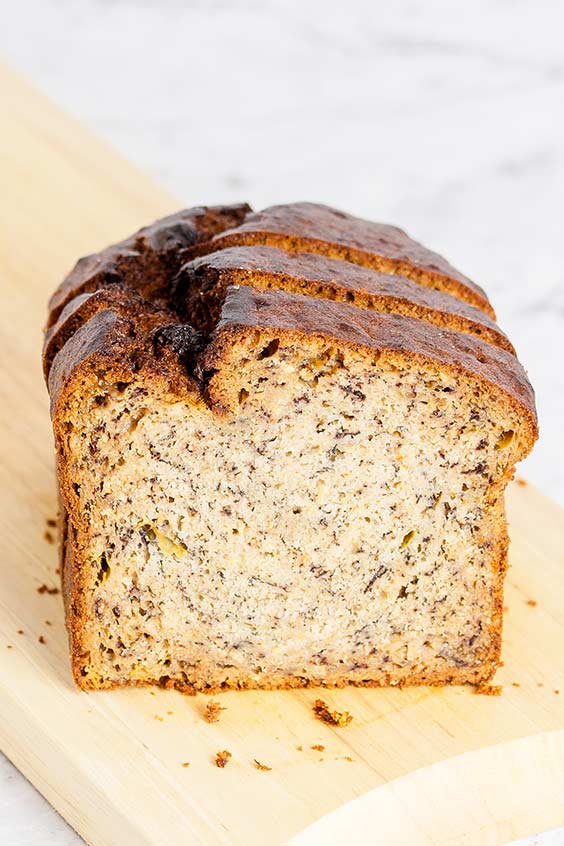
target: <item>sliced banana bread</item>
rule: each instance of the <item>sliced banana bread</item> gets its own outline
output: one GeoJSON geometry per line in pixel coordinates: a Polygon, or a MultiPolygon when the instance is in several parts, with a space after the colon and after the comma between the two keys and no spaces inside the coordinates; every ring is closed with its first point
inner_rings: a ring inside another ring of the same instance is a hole
{"type": "Polygon", "coordinates": [[[84,689],[153,682],[191,691],[227,688],[485,682],[499,663],[507,543],[503,493],[517,462],[529,452],[537,435],[533,391],[508,339],[494,323],[492,307],[479,287],[397,229],[361,221],[323,206],[298,204],[254,214],[245,206],[185,211],[78,265],[54,296],[43,356],[51,398],[63,519],[62,543],[63,587],[74,677],[84,689]]]}

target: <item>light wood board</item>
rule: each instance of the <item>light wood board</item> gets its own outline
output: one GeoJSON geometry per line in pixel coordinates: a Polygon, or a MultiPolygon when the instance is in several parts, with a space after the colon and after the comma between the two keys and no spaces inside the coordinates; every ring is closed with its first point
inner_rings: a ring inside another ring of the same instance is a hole
{"type": "Polygon", "coordinates": [[[477,696],[469,689],[345,690],[323,694],[327,700],[355,716],[347,729],[330,729],[311,717],[315,691],[226,693],[221,700],[227,708],[218,724],[210,725],[201,718],[206,698],[145,689],[95,694],[78,693],[71,683],[60,596],[36,593],[40,584],[56,585],[56,547],[45,540],[46,520],[56,514],[56,502],[48,402],[40,371],[41,332],[47,296],[77,257],[122,237],[179,204],[10,72],[0,69],[0,185],[1,380],[0,385],[1,480],[0,539],[0,742],[3,750],[88,842],[97,846],[147,846],[151,844],[278,844],[297,834],[296,843],[357,842],[427,844],[495,844],[564,822],[564,512],[531,487],[514,485],[509,496],[511,547],[503,669],[496,680],[504,686],[502,697],[477,696]],[[224,771],[212,765],[215,752],[228,748],[234,756],[224,771]],[[269,773],[253,768],[253,758],[273,768],[269,773]],[[338,812],[303,832],[308,826],[339,807],[338,812]],[[310,749],[313,744],[325,745],[324,753],[310,749]]]}

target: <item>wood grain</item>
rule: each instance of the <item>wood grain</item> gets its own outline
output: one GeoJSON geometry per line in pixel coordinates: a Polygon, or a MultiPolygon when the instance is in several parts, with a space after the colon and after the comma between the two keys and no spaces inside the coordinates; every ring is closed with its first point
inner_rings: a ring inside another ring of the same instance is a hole
{"type": "Polygon", "coordinates": [[[78,257],[118,238],[180,205],[7,70],[0,70],[0,99],[4,107],[0,147],[2,198],[0,216],[1,352],[0,406],[2,506],[0,513],[0,740],[3,750],[77,830],[94,846],[171,844],[278,844],[299,833],[299,843],[335,842],[343,830],[354,843],[379,830],[386,844],[500,843],[564,821],[564,524],[562,511],[530,486],[513,485],[509,498],[511,549],[503,668],[496,681],[504,685],[502,697],[477,696],[469,689],[345,690],[323,694],[329,702],[354,714],[353,724],[343,730],[328,728],[312,718],[313,691],[228,693],[221,697],[226,708],[217,724],[207,724],[202,715],[207,699],[185,697],[175,692],[145,690],[79,694],[71,683],[60,596],[36,592],[40,584],[56,585],[56,547],[45,539],[46,521],[57,512],[47,395],[40,372],[41,331],[48,294],[78,257]],[[216,768],[212,758],[223,748],[234,755],[225,770],[216,768]],[[310,824],[339,807],[335,815],[307,830],[310,824]],[[268,772],[255,769],[253,758],[273,768],[268,772]]]}

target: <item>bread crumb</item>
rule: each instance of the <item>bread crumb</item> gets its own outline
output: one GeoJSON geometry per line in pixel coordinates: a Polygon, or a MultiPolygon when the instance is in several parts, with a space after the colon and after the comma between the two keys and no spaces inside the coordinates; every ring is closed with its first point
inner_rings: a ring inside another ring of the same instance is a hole
{"type": "Polygon", "coordinates": [[[221,711],[225,710],[225,707],[215,700],[210,700],[206,705],[203,715],[204,719],[209,723],[214,723],[218,722],[221,711]]]}
{"type": "Polygon", "coordinates": [[[513,687],[519,688],[521,686],[520,683],[514,682],[511,683],[513,687]]]}
{"type": "Polygon", "coordinates": [[[260,770],[261,771],[270,771],[273,769],[272,768],[259,762],[257,759],[253,759],[253,763],[256,769],[260,770]]]}
{"type": "Polygon", "coordinates": [[[215,763],[218,768],[225,768],[228,762],[232,755],[228,750],[224,750],[217,753],[215,759],[215,763]]]}
{"type": "Polygon", "coordinates": [[[154,719],[161,722],[164,722],[164,718],[162,716],[158,715],[154,715],[154,719]]]}
{"type": "Polygon", "coordinates": [[[55,569],[55,573],[58,575],[62,574],[61,573],[61,570],[59,566],[58,565],[55,569]]]}
{"type": "Polygon", "coordinates": [[[298,745],[297,747],[296,745],[296,750],[301,752],[302,750],[303,752],[303,747],[302,745],[298,745]]]}
{"type": "Polygon", "coordinates": [[[527,483],[525,479],[521,478],[517,478],[516,482],[518,486],[524,487],[527,486],[527,483]]]}
{"type": "Polygon", "coordinates": [[[20,629],[18,629],[17,632],[19,635],[23,635],[25,634],[24,630],[20,629]]]}
{"type": "Polygon", "coordinates": [[[44,594],[46,593],[50,595],[55,595],[60,593],[59,587],[50,587],[45,584],[42,584],[36,589],[38,594],[44,594]]]}
{"type": "Polygon", "coordinates": [[[50,531],[46,530],[44,533],[44,538],[47,543],[52,544],[54,543],[54,539],[52,534],[50,531]]]}
{"type": "Polygon", "coordinates": [[[327,724],[339,727],[344,727],[350,724],[353,718],[349,712],[345,711],[341,712],[330,709],[327,703],[320,699],[316,699],[313,706],[313,710],[316,717],[327,724]]]}
{"type": "Polygon", "coordinates": [[[353,758],[349,756],[342,756],[339,758],[334,759],[337,760],[344,760],[348,762],[353,762],[353,758]]]}
{"type": "Polygon", "coordinates": [[[558,695],[560,694],[560,690],[559,689],[555,689],[554,692],[554,694],[558,695]]]}
{"type": "Polygon", "coordinates": [[[180,765],[184,768],[188,768],[190,766],[190,762],[184,762],[180,765]]]}
{"type": "Polygon", "coordinates": [[[500,696],[502,692],[502,685],[492,685],[488,683],[482,683],[475,686],[474,691],[475,694],[490,696],[500,696]]]}
{"type": "Polygon", "coordinates": [[[57,525],[57,520],[53,518],[47,518],[46,521],[47,526],[51,528],[55,528],[57,525]]]}
{"type": "Polygon", "coordinates": [[[540,683],[537,683],[537,687],[542,688],[544,686],[542,682],[538,682],[540,683]]]}
{"type": "Polygon", "coordinates": [[[167,713],[166,711],[167,715],[172,715],[175,713],[172,711],[167,711],[167,713]]]}
{"type": "Polygon", "coordinates": [[[53,625],[51,621],[49,620],[45,620],[45,624],[48,626],[52,626],[53,625]]]}
{"type": "Polygon", "coordinates": [[[310,747],[311,749],[316,751],[323,752],[325,751],[325,746],[321,744],[315,744],[310,747]]]}
{"type": "Polygon", "coordinates": [[[532,599],[529,599],[526,601],[526,605],[530,607],[536,607],[538,604],[536,600],[532,599]]]}
{"type": "Polygon", "coordinates": [[[42,635],[41,634],[38,638],[39,643],[41,644],[45,644],[46,642],[46,640],[44,636],[42,635]]]}
{"type": "Polygon", "coordinates": [[[7,644],[7,649],[11,649],[14,647],[11,644],[7,644]]]}

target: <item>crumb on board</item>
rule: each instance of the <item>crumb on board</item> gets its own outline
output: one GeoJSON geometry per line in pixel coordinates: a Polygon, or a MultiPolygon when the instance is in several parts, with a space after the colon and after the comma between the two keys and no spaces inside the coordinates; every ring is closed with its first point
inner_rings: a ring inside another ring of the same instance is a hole
{"type": "Polygon", "coordinates": [[[325,750],[325,746],[321,744],[315,744],[310,747],[310,748],[315,751],[324,752],[325,750]]]}
{"type": "Polygon", "coordinates": [[[479,695],[494,696],[500,696],[502,692],[502,685],[492,685],[486,682],[487,683],[481,683],[475,686],[474,693],[479,695]]]}
{"type": "Polygon", "coordinates": [[[272,768],[264,764],[260,763],[257,759],[253,759],[253,764],[256,769],[262,771],[270,771],[273,769],[272,768]]]}
{"type": "Polygon", "coordinates": [[[521,478],[517,478],[516,482],[518,486],[524,487],[527,486],[527,483],[525,479],[521,478]]]}
{"type": "Polygon", "coordinates": [[[336,758],[335,760],[344,760],[348,762],[353,762],[353,758],[351,756],[345,755],[347,756],[341,756],[336,758]]]}
{"type": "Polygon", "coordinates": [[[554,689],[554,694],[558,695],[560,694],[560,690],[558,689],[554,689]]]}
{"type": "Polygon", "coordinates": [[[7,649],[11,649],[14,647],[11,644],[7,644],[7,649]]]}
{"type": "Polygon", "coordinates": [[[215,723],[219,721],[221,711],[225,710],[225,707],[215,700],[210,700],[206,705],[203,715],[204,719],[209,723],[215,723]]]}
{"type": "Polygon", "coordinates": [[[54,538],[52,533],[48,530],[47,529],[44,533],[44,538],[47,543],[52,544],[54,543],[54,538]]]}
{"type": "Polygon", "coordinates": [[[51,528],[55,528],[57,525],[57,520],[53,518],[47,518],[46,521],[47,526],[51,528]]]}
{"type": "Polygon", "coordinates": [[[26,634],[25,633],[23,629],[18,629],[17,632],[17,634],[22,635],[26,634]]]}
{"type": "Polygon", "coordinates": [[[521,686],[520,683],[516,682],[511,682],[512,686],[518,688],[521,686]]]}
{"type": "Polygon", "coordinates": [[[335,710],[331,710],[326,702],[320,699],[314,701],[313,710],[316,717],[327,724],[339,727],[344,727],[350,724],[353,718],[351,714],[347,711],[340,712],[335,710]]]}
{"type": "Polygon", "coordinates": [[[188,768],[190,766],[190,762],[184,762],[180,765],[184,768],[188,768]]]}
{"type": "Polygon", "coordinates": [[[174,711],[170,710],[166,712],[168,716],[169,715],[173,715],[174,713],[174,711]]]}
{"type": "Polygon", "coordinates": [[[164,718],[162,716],[158,715],[154,715],[154,719],[161,722],[164,722],[164,718]]]}
{"type": "Polygon", "coordinates": [[[526,605],[530,607],[536,607],[538,604],[536,600],[532,599],[528,599],[527,601],[526,599],[526,605]]]}
{"type": "Polygon", "coordinates": [[[59,566],[58,565],[55,569],[55,573],[58,575],[62,574],[61,573],[61,570],[59,566]]]}
{"type": "Polygon", "coordinates": [[[544,685],[542,682],[538,682],[537,685],[537,687],[541,688],[545,686],[544,685]]]}
{"type": "Polygon", "coordinates": [[[225,768],[225,767],[232,756],[231,752],[227,750],[222,750],[224,751],[219,751],[216,755],[215,759],[215,763],[218,768],[225,768]]]}
{"type": "Polygon", "coordinates": [[[52,626],[53,625],[51,621],[49,620],[45,620],[45,624],[48,626],[52,626]]]}
{"type": "Polygon", "coordinates": [[[42,635],[41,634],[38,638],[39,643],[41,644],[45,644],[46,642],[46,640],[44,636],[42,635]]]}
{"type": "Polygon", "coordinates": [[[303,752],[303,747],[302,745],[298,745],[297,747],[296,745],[296,750],[301,752],[302,750],[303,752]]]}
{"type": "Polygon", "coordinates": [[[42,584],[36,588],[37,594],[42,594],[55,595],[60,593],[60,589],[56,586],[50,587],[46,584],[42,584]]]}

